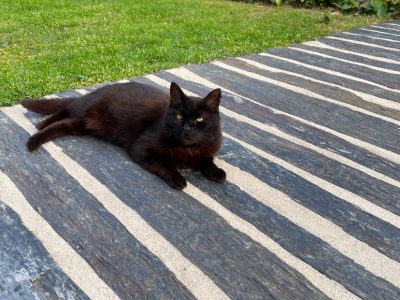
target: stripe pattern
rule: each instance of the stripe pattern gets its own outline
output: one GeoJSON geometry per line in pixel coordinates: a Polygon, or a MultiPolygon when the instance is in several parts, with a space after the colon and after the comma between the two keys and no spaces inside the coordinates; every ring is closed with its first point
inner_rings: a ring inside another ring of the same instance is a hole
{"type": "MultiPolygon", "coordinates": [[[[203,96],[214,88],[222,88],[223,96],[220,107],[224,141],[216,163],[227,171],[227,183],[220,185],[206,181],[199,174],[185,171],[189,186],[182,192],[171,190],[158,179],[133,163],[122,149],[90,137],[71,137],[48,143],[33,154],[27,152],[24,145],[28,137],[35,132],[34,126],[43,116],[28,112],[19,105],[0,110],[0,226],[3,243],[0,247],[0,298],[129,299],[137,298],[166,299],[400,299],[400,22],[393,21],[326,37],[319,40],[257,54],[197,65],[190,65],[120,82],[139,81],[167,91],[171,81],[177,82],[188,95],[203,96]]],[[[46,96],[63,98],[85,94],[95,89],[91,87],[46,96]]]]}

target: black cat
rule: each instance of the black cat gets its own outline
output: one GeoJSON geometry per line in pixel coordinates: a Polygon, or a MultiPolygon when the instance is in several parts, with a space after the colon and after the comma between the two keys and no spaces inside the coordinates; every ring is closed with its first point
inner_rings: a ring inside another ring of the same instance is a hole
{"type": "Polygon", "coordinates": [[[219,107],[221,95],[220,89],[216,89],[211,92],[203,99],[186,96],[176,83],[171,84],[169,95],[153,87],[135,82],[106,86],[91,93],[77,98],[59,99],[24,100],[20,103],[29,110],[43,114],[53,114],[48,118],[37,124],[38,132],[29,138],[27,146],[31,152],[44,143],[59,137],[70,135],[92,135],[115,143],[127,149],[132,159],[142,167],[157,175],[173,188],[181,190],[186,186],[186,179],[179,173],[178,168],[188,168],[201,171],[208,179],[218,182],[224,182],[226,177],[225,172],[214,164],[213,159],[220,147],[222,138],[220,126],[219,107]]]}

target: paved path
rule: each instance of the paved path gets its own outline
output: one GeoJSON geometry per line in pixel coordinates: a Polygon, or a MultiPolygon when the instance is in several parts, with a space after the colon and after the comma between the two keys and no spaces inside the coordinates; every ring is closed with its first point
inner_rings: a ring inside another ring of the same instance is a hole
{"type": "MultiPolygon", "coordinates": [[[[182,192],[173,191],[158,179],[132,163],[122,149],[92,138],[69,137],[48,144],[32,155],[25,150],[25,142],[35,130],[33,125],[40,117],[17,106],[0,110],[0,299],[195,299],[400,299],[400,21],[333,35],[318,41],[222,61],[188,66],[133,79],[166,89],[171,81],[176,81],[189,93],[205,96],[215,86],[223,89],[221,113],[225,138],[217,163],[227,171],[229,181],[223,185],[213,184],[194,173],[185,174],[191,184],[182,192]]],[[[90,88],[57,94],[58,97],[87,93],[90,88]]]]}

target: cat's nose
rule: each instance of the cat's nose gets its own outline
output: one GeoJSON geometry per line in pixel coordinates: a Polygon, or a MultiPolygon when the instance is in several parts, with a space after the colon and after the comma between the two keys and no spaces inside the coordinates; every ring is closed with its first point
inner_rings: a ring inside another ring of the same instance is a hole
{"type": "Polygon", "coordinates": [[[184,131],[186,132],[190,132],[192,128],[189,124],[185,124],[183,127],[184,131]]]}

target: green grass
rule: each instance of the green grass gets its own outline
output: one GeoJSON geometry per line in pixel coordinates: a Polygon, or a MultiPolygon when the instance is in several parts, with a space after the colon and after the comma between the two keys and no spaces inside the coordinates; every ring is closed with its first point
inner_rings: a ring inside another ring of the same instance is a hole
{"type": "Polygon", "coordinates": [[[314,39],[336,31],[343,31],[351,28],[384,21],[375,17],[363,17],[332,15],[332,20],[328,25],[321,22],[325,13],[321,11],[245,4],[231,1],[175,0],[119,0],[99,1],[77,0],[1,0],[0,21],[0,105],[10,105],[25,97],[38,97],[62,90],[90,85],[97,83],[133,77],[189,63],[198,63],[235,55],[260,51],[273,47],[279,47],[314,39]]]}

